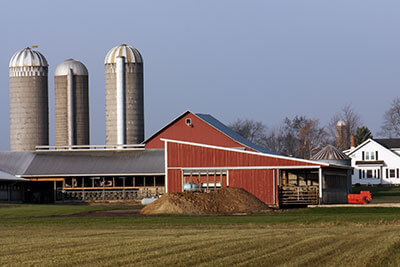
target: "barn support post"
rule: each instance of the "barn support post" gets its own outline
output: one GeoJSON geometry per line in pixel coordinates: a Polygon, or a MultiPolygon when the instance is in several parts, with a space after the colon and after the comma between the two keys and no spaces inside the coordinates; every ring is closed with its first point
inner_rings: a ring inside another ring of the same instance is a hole
{"type": "Polygon", "coordinates": [[[275,180],[276,178],[275,173],[275,169],[272,170],[273,174],[273,203],[275,206],[276,202],[276,184],[275,180]]]}
{"type": "Polygon", "coordinates": [[[323,186],[323,172],[321,166],[319,169],[319,204],[322,204],[322,200],[323,190],[322,192],[323,186]]]}

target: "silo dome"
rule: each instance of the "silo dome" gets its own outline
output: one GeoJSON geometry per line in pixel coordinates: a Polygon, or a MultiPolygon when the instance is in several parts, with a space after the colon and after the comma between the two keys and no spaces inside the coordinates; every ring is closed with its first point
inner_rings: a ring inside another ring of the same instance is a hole
{"type": "Polygon", "coordinates": [[[122,44],[122,45],[112,48],[106,55],[104,64],[115,64],[116,62],[116,58],[121,56],[125,57],[125,63],[143,63],[143,60],[141,55],[139,51],[135,48],[126,44],[122,44]]]}
{"type": "Polygon", "coordinates": [[[332,145],[327,145],[327,146],[317,153],[311,158],[313,160],[330,163],[349,166],[351,165],[351,161],[350,157],[345,154],[332,145]]]}
{"type": "Polygon", "coordinates": [[[54,76],[63,76],[68,75],[69,70],[72,69],[73,74],[76,75],[88,75],[88,71],[84,64],[79,61],[73,59],[69,59],[59,64],[56,68],[54,76]]]}
{"type": "Polygon", "coordinates": [[[9,63],[9,68],[22,67],[33,67],[31,66],[40,67],[48,67],[48,64],[46,58],[40,53],[28,47],[27,47],[15,53],[12,57],[9,63]]]}
{"type": "Polygon", "coordinates": [[[346,121],[342,120],[340,120],[337,122],[337,126],[347,126],[347,125],[346,121]]]}

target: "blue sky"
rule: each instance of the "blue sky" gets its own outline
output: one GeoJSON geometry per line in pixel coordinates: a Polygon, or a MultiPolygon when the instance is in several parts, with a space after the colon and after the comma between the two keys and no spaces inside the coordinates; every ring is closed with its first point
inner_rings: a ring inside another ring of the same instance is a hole
{"type": "Polygon", "coordinates": [[[66,59],[73,58],[81,61],[88,67],[90,82],[91,144],[103,144],[105,140],[105,110],[104,57],[109,49],[124,42],[137,48],[143,56],[145,65],[145,116],[146,136],[150,135],[187,109],[196,112],[209,113],[226,124],[238,118],[248,118],[261,121],[271,128],[279,125],[285,116],[305,115],[311,118],[318,118],[323,125],[346,104],[351,104],[361,116],[363,123],[375,133],[379,130],[384,111],[388,109],[393,98],[399,96],[400,80],[400,2],[359,0],[350,1],[298,0],[284,1],[207,1],[41,1],[5,1],[0,3],[0,150],[9,149],[9,134],[8,63],[13,53],[27,46],[39,45],[38,49],[49,61],[50,133],[50,143],[54,145],[54,71],[56,66],[66,59]]]}

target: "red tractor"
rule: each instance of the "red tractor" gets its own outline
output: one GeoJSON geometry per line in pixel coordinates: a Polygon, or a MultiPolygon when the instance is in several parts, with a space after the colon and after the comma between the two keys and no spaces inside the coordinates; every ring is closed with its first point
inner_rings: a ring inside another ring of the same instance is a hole
{"type": "Polygon", "coordinates": [[[358,194],[348,194],[348,203],[351,204],[366,204],[371,202],[372,201],[372,197],[370,191],[360,191],[360,193],[358,194]]]}

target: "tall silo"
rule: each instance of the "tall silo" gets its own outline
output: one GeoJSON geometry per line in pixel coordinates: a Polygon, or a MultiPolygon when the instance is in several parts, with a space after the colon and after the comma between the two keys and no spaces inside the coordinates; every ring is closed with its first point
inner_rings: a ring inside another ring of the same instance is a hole
{"type": "Polygon", "coordinates": [[[349,126],[347,122],[343,120],[341,120],[337,122],[336,127],[336,147],[340,150],[342,151],[347,149],[350,148],[350,131],[349,126]]]}
{"type": "Polygon", "coordinates": [[[60,146],[83,145],[89,145],[90,140],[89,131],[89,102],[88,79],[88,71],[84,64],[79,61],[68,59],[57,66],[55,73],[55,131],[56,145],[60,146]]]}
{"type": "Polygon", "coordinates": [[[107,53],[105,60],[106,102],[106,144],[136,144],[141,143],[144,139],[144,100],[143,61],[142,57],[138,50],[131,46],[124,44],[113,48],[107,53]]]}
{"type": "Polygon", "coordinates": [[[10,92],[10,147],[11,151],[35,150],[35,146],[40,145],[48,145],[49,141],[48,124],[48,64],[46,58],[40,53],[28,47],[17,52],[12,57],[9,64],[10,92]]]}

